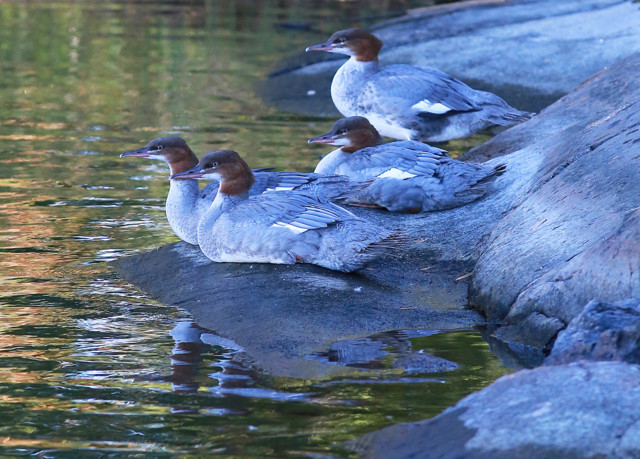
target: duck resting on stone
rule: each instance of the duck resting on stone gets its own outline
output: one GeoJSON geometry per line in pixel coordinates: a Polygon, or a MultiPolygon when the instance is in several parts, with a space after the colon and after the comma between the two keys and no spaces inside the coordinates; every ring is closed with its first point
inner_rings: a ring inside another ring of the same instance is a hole
{"type": "Polygon", "coordinates": [[[366,118],[357,116],[339,119],[328,134],[310,139],[308,143],[323,143],[341,147],[324,156],[315,169],[316,174],[341,174],[358,181],[366,181],[367,185],[346,199],[344,203],[356,206],[383,208],[390,211],[411,213],[435,211],[458,207],[479,199],[486,194],[494,180],[506,170],[506,166],[502,164],[495,166],[463,162],[449,157],[446,151],[415,141],[398,141],[385,144],[377,130],[366,118]]]}
{"type": "Polygon", "coordinates": [[[335,32],[326,42],[308,47],[305,51],[325,51],[347,55],[351,58],[338,69],[331,84],[331,95],[336,108],[345,116],[365,116],[382,135],[402,140],[414,140],[438,142],[465,137],[482,129],[495,125],[511,125],[529,119],[533,114],[515,109],[495,94],[473,89],[461,81],[437,69],[407,65],[392,65],[381,67],[377,57],[384,43],[379,38],[361,29],[348,29],[335,32]]]}
{"type": "Polygon", "coordinates": [[[198,224],[198,242],[203,253],[214,262],[265,263],[287,264],[300,263],[310,263],[334,270],[348,272],[360,269],[366,263],[405,243],[404,235],[381,228],[355,216],[350,212],[319,197],[295,191],[271,191],[251,196],[249,192],[255,181],[255,176],[247,164],[234,150],[220,150],[206,153],[195,168],[172,175],[170,179],[179,181],[199,179],[219,181],[219,188],[215,198],[198,224]]]}
{"type": "MultiPolygon", "coordinates": [[[[197,245],[197,227],[200,219],[209,208],[215,197],[218,189],[218,182],[213,182],[200,189],[197,181],[170,179],[170,188],[166,201],[166,211],[167,219],[174,233],[185,242],[197,245]]],[[[275,172],[266,168],[253,170],[255,181],[249,192],[250,195],[257,195],[269,190],[299,190],[314,194],[318,194],[328,199],[338,199],[344,195],[348,195],[357,185],[350,183],[347,177],[329,176],[289,171],[275,172]]],[[[171,174],[176,174],[190,169],[198,164],[198,158],[182,138],[172,136],[154,139],[141,149],[122,153],[120,157],[141,157],[164,161],[169,165],[171,174]]]]}

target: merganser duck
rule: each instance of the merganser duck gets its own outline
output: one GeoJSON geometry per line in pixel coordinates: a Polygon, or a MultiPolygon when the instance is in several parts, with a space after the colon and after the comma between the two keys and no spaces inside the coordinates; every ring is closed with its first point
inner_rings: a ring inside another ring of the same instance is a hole
{"type": "Polygon", "coordinates": [[[337,121],[328,134],[310,139],[308,143],[322,143],[341,146],[323,158],[315,168],[315,173],[332,174],[342,174],[359,181],[369,180],[369,185],[348,198],[344,203],[357,206],[383,208],[390,211],[414,213],[448,209],[464,205],[480,198],[487,192],[491,183],[506,170],[506,165],[491,166],[463,162],[449,157],[446,151],[415,141],[398,141],[384,144],[381,136],[372,124],[364,117],[349,117],[337,121]]]}
{"type": "MultiPolygon", "coordinates": [[[[201,191],[196,180],[171,180],[169,192],[166,201],[166,215],[172,229],[177,236],[184,241],[194,245],[198,245],[197,230],[199,220],[209,208],[215,197],[218,189],[218,182],[209,183],[201,191]]],[[[321,195],[328,199],[338,199],[349,194],[355,185],[349,183],[349,178],[336,176],[324,177],[320,175],[288,171],[274,172],[265,168],[254,170],[255,182],[249,191],[250,195],[256,195],[268,190],[302,190],[309,193],[321,195]]],[[[198,165],[198,159],[182,137],[172,137],[156,138],[140,149],[123,153],[119,157],[142,157],[164,161],[169,165],[171,174],[177,174],[188,170],[198,165]]]]}
{"type": "Polygon", "coordinates": [[[334,270],[348,272],[359,269],[367,262],[385,253],[386,249],[396,247],[405,241],[404,236],[381,228],[357,217],[350,212],[321,198],[300,192],[286,191],[271,191],[249,197],[249,192],[255,180],[254,174],[237,152],[229,150],[207,152],[201,159],[198,165],[190,170],[172,175],[172,179],[196,179],[215,180],[220,182],[218,193],[209,209],[201,219],[198,228],[198,241],[202,252],[214,262],[274,263],[279,264],[310,263],[334,270]]]}
{"type": "Polygon", "coordinates": [[[510,125],[529,119],[533,114],[515,109],[498,96],[489,92],[474,90],[459,80],[437,69],[404,65],[392,65],[381,67],[378,61],[378,54],[383,45],[382,41],[372,34],[359,29],[349,29],[336,32],[325,42],[308,47],[305,51],[324,51],[349,55],[350,59],[339,68],[332,81],[331,94],[335,106],[345,117],[358,115],[366,117],[382,135],[402,140],[414,140],[438,142],[464,137],[492,125],[510,125]]]}

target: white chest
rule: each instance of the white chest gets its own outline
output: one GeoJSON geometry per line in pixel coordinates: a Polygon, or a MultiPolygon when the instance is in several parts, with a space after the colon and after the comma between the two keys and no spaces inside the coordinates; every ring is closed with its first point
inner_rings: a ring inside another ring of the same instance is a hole
{"type": "Polygon", "coordinates": [[[197,244],[197,224],[201,215],[197,212],[197,202],[199,194],[199,189],[198,182],[194,180],[171,180],[170,189],[166,202],[166,212],[167,218],[171,227],[178,237],[187,242],[193,244],[197,244]]]}
{"type": "Polygon", "coordinates": [[[353,116],[361,114],[362,109],[360,101],[361,94],[369,76],[375,73],[378,69],[378,62],[358,62],[355,58],[351,58],[338,69],[332,81],[331,90],[332,99],[337,109],[345,116],[353,116]]]}
{"type": "Polygon", "coordinates": [[[327,175],[336,174],[339,167],[349,156],[349,154],[343,152],[341,148],[338,148],[325,156],[321,160],[317,165],[314,172],[320,174],[325,174],[327,175]]]}

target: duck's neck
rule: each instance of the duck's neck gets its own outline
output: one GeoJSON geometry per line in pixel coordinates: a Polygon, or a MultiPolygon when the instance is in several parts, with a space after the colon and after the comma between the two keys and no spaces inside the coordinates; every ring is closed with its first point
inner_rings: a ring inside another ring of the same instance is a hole
{"type": "Polygon", "coordinates": [[[196,212],[199,193],[199,186],[197,180],[170,180],[170,188],[165,207],[168,222],[176,234],[183,240],[192,244],[197,244],[197,239],[196,233],[198,217],[194,215],[196,212]]]}
{"type": "Polygon", "coordinates": [[[333,79],[331,87],[331,93],[333,101],[340,112],[345,116],[352,116],[356,114],[354,110],[354,103],[360,94],[361,86],[369,77],[379,71],[379,63],[377,60],[367,61],[359,61],[353,56],[339,68],[333,79]]]}
{"type": "Polygon", "coordinates": [[[200,220],[198,227],[198,241],[201,246],[213,237],[215,237],[211,230],[212,226],[221,215],[249,198],[249,191],[235,195],[230,195],[223,192],[220,187],[216,196],[208,210],[200,220]]]}
{"type": "MultiPolygon", "coordinates": [[[[196,204],[199,193],[199,184],[197,180],[175,180],[170,180],[170,188],[166,203],[166,209],[168,218],[173,228],[172,215],[180,212],[181,216],[173,215],[178,218],[181,218],[183,213],[191,211],[196,204]]],[[[190,155],[186,155],[179,161],[174,161],[169,163],[170,171],[172,175],[186,171],[198,164],[197,157],[189,149],[190,155]]]]}
{"type": "Polygon", "coordinates": [[[187,147],[186,151],[183,151],[183,154],[176,158],[165,159],[169,166],[171,175],[184,172],[194,167],[198,164],[198,159],[191,149],[187,147]]]}
{"type": "Polygon", "coordinates": [[[317,165],[314,171],[314,173],[324,174],[329,175],[339,173],[338,170],[339,165],[349,158],[350,153],[345,153],[341,147],[324,156],[321,160],[317,165]]]}
{"type": "Polygon", "coordinates": [[[170,187],[169,194],[167,200],[172,199],[178,201],[190,202],[196,198],[197,198],[199,191],[199,184],[197,180],[179,180],[175,179],[170,181],[170,187]]]}
{"type": "Polygon", "coordinates": [[[348,76],[357,80],[365,79],[369,76],[378,72],[380,67],[378,60],[366,61],[360,61],[354,56],[353,56],[343,64],[338,70],[334,78],[334,82],[338,78],[345,78],[348,76]]]}
{"type": "Polygon", "coordinates": [[[360,59],[356,56],[351,56],[350,59],[340,68],[345,68],[345,67],[355,74],[359,74],[368,75],[378,72],[380,68],[379,60],[377,58],[373,59],[363,60],[360,59]]]}
{"type": "Polygon", "coordinates": [[[249,198],[249,194],[248,191],[238,194],[231,195],[224,192],[223,187],[221,186],[210,208],[210,209],[220,209],[223,211],[227,211],[232,208],[249,198]]]}

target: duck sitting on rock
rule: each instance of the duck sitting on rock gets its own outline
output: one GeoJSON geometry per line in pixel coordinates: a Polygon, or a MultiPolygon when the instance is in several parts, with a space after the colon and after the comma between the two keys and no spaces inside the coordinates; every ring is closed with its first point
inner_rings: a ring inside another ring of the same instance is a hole
{"type": "Polygon", "coordinates": [[[398,141],[385,144],[377,130],[366,118],[357,116],[338,120],[328,134],[310,139],[308,143],[323,143],[341,147],[324,156],[315,169],[316,173],[345,175],[357,181],[368,181],[366,186],[344,202],[351,205],[386,209],[390,211],[410,213],[425,212],[455,208],[476,200],[485,195],[494,180],[506,170],[506,166],[502,164],[495,166],[463,162],[449,157],[446,151],[415,141],[398,141]]]}
{"type": "Polygon", "coordinates": [[[438,142],[465,137],[482,129],[495,125],[511,125],[529,119],[533,114],[512,108],[503,99],[492,93],[473,89],[461,81],[437,69],[405,65],[392,65],[381,67],[377,57],[384,43],[379,38],[363,30],[354,28],[335,32],[326,42],[308,47],[306,51],[324,51],[349,55],[350,59],[339,68],[331,83],[331,95],[336,108],[345,116],[365,116],[382,135],[402,140],[414,140],[438,142]]]}
{"type": "Polygon", "coordinates": [[[194,168],[171,176],[172,180],[186,180],[203,179],[219,181],[219,189],[210,207],[201,219],[198,226],[198,242],[203,253],[214,262],[269,263],[283,264],[310,263],[334,270],[348,272],[359,269],[372,260],[405,243],[406,239],[402,234],[387,230],[357,217],[347,210],[316,196],[294,191],[269,191],[259,195],[250,196],[249,192],[255,181],[254,173],[236,151],[219,150],[207,153],[194,168]]]}
{"type": "MultiPolygon", "coordinates": [[[[218,182],[213,182],[200,189],[197,181],[171,179],[169,193],[166,200],[166,213],[169,224],[176,235],[185,242],[197,245],[197,229],[200,219],[209,208],[215,197],[219,186],[218,182]]],[[[249,191],[249,195],[257,195],[269,190],[298,190],[320,195],[330,200],[337,199],[350,194],[357,184],[350,183],[348,177],[327,176],[289,171],[272,172],[269,168],[253,170],[255,180],[249,191]]],[[[120,157],[141,157],[164,161],[169,165],[171,174],[176,174],[190,169],[198,165],[198,158],[183,138],[175,136],[155,138],[141,149],[122,153],[120,157]]]]}

